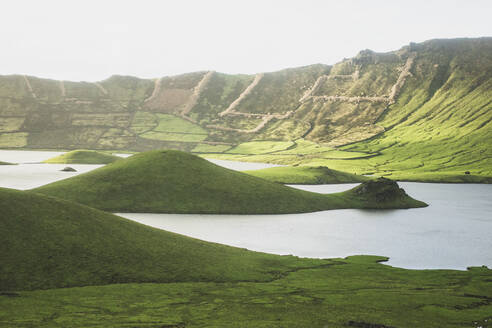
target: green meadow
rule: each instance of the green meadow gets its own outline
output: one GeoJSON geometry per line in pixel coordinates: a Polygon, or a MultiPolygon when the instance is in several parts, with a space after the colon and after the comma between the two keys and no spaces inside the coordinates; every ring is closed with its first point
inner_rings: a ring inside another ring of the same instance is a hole
{"type": "Polygon", "coordinates": [[[82,205],[30,192],[1,188],[0,193],[1,219],[0,234],[4,247],[0,248],[0,326],[6,327],[307,327],[489,327],[492,313],[492,270],[484,267],[474,267],[465,271],[449,270],[406,270],[380,264],[387,258],[374,256],[354,256],[344,259],[311,259],[266,254],[202,241],[149,227],[82,205]]]}

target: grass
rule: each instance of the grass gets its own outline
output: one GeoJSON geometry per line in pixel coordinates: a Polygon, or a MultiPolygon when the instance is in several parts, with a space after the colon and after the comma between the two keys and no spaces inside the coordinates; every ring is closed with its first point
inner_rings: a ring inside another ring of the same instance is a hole
{"type": "Polygon", "coordinates": [[[44,163],[55,164],[106,164],[114,162],[121,159],[120,157],[96,151],[86,150],[74,150],[53,158],[44,161],[44,163]]]}
{"type": "Polygon", "coordinates": [[[13,133],[6,133],[0,134],[0,147],[5,148],[18,148],[25,147],[27,144],[28,133],[22,132],[17,132],[13,133]]]}
{"type": "Polygon", "coordinates": [[[287,167],[274,167],[258,170],[244,171],[245,173],[271,181],[286,184],[327,184],[354,183],[368,181],[370,178],[362,176],[330,169],[323,166],[314,167],[306,166],[300,166],[294,167],[291,166],[287,167]]]}
{"type": "Polygon", "coordinates": [[[318,260],[303,260],[290,256],[280,256],[264,254],[202,241],[172,233],[148,227],[120,217],[81,205],[30,192],[0,188],[0,236],[3,244],[0,250],[0,291],[28,290],[135,282],[170,282],[201,281],[229,282],[236,281],[268,281],[295,267],[321,265],[326,262],[318,260]]]}
{"type": "Polygon", "coordinates": [[[395,183],[389,190],[385,183],[381,183],[381,192],[393,196],[383,201],[375,201],[372,194],[358,194],[351,191],[341,193],[326,195],[302,191],[218,166],[199,157],[179,151],[164,150],[141,153],[115,162],[96,170],[37,188],[32,191],[73,201],[100,209],[115,212],[187,213],[227,213],[246,214],[295,213],[344,208],[404,208],[425,206],[425,203],[413,199],[400,193],[395,183]]]}
{"type": "Polygon", "coordinates": [[[140,112],[136,112],[133,118],[130,129],[135,133],[137,134],[141,134],[152,130],[157,127],[158,124],[156,115],[152,113],[139,111],[140,112]]]}
{"type": "Polygon", "coordinates": [[[228,153],[235,154],[260,154],[276,152],[284,150],[295,144],[289,141],[287,142],[258,141],[257,141],[243,143],[232,149],[228,151],[228,153]]]}
{"type": "Polygon", "coordinates": [[[205,140],[208,136],[205,134],[197,134],[181,133],[161,132],[149,131],[139,136],[146,139],[168,141],[191,142],[199,142],[205,140]]]}
{"type": "Polygon", "coordinates": [[[303,88],[313,85],[318,76],[326,73],[330,67],[322,64],[313,65],[283,70],[271,73],[265,73],[263,78],[247,97],[239,104],[236,110],[240,112],[259,113],[284,113],[296,109],[299,104],[299,100],[302,96],[304,92],[303,88]]]}
{"type": "Polygon", "coordinates": [[[322,145],[301,138],[294,141],[295,142],[295,146],[283,151],[278,152],[278,154],[289,155],[306,155],[317,154],[336,151],[335,148],[322,145]]]}
{"type": "Polygon", "coordinates": [[[202,141],[234,144],[234,148],[199,146],[198,152],[227,153],[230,159],[244,154],[243,160],[328,167],[357,174],[370,173],[409,181],[476,182],[489,182],[492,177],[492,102],[492,37],[468,39],[433,40],[405,47],[388,53],[362,52],[333,66],[315,65],[267,73],[234,110],[245,113],[294,113],[286,119],[273,119],[257,133],[249,133],[217,129],[213,126],[250,130],[258,124],[259,117],[219,116],[253,81],[253,75],[213,74],[188,114],[192,121],[178,117],[205,71],[163,78],[156,96],[150,101],[155,85],[153,80],[116,76],[97,83],[58,81],[19,76],[0,76],[0,148],[56,148],[114,149],[140,151],[169,147],[190,151],[202,141]],[[362,101],[358,102],[313,100],[299,101],[320,76],[331,75],[323,80],[314,94],[320,96],[388,96],[408,58],[415,58],[394,103],[362,101]],[[31,93],[26,80],[30,83],[36,96],[31,93]],[[463,177],[466,171],[473,177],[463,177]]]}
{"type": "MultiPolygon", "coordinates": [[[[158,125],[150,131],[148,131],[140,135],[140,137],[147,139],[167,141],[192,142],[200,142],[207,138],[208,132],[199,126],[176,116],[168,114],[155,114],[158,125]]],[[[141,114],[138,118],[141,122],[146,121],[147,126],[151,124],[148,117],[143,117],[141,114]]],[[[137,129],[143,128],[145,127],[144,123],[138,123],[137,129]]]]}
{"type": "Polygon", "coordinates": [[[253,80],[254,77],[250,75],[230,75],[219,73],[214,73],[212,76],[208,85],[204,88],[196,106],[191,111],[190,115],[198,121],[204,123],[209,123],[212,119],[216,119],[218,114],[226,109],[234,100],[238,98],[241,94],[253,80]]]}
{"type": "MultiPolygon", "coordinates": [[[[434,40],[417,45],[412,50],[418,53],[409,76],[395,103],[384,110],[378,107],[367,107],[357,104],[330,103],[326,105],[305,103],[296,112],[294,120],[311,122],[313,130],[306,138],[320,144],[333,145],[334,140],[342,140],[337,149],[354,155],[352,159],[302,144],[286,151],[269,154],[256,153],[241,160],[269,162],[279,164],[320,165],[343,171],[376,174],[407,181],[444,182],[473,182],[490,183],[492,176],[492,168],[490,140],[492,140],[492,122],[491,99],[492,81],[490,77],[491,57],[483,54],[489,54],[492,49],[491,39],[434,40]],[[359,138],[370,138],[364,142],[359,138]],[[348,141],[352,144],[342,145],[348,141]]],[[[388,68],[394,66],[395,53],[386,58],[384,54],[366,53],[354,60],[362,62],[361,78],[347,90],[348,95],[384,93],[388,91],[374,89],[388,84],[393,73],[383,71],[381,65],[388,63],[388,68]],[[379,84],[375,82],[382,79],[387,82],[379,84]],[[378,60],[378,64],[373,63],[374,59],[378,60]]],[[[337,74],[349,74],[353,70],[342,67],[337,74]]],[[[289,141],[289,133],[281,136],[289,141]]],[[[321,88],[319,92],[330,92],[321,88]]],[[[401,54],[408,50],[402,49],[401,54]]],[[[328,82],[335,83],[336,79],[328,82]]]]}
{"type": "Polygon", "coordinates": [[[0,323],[7,327],[164,327],[321,327],[366,327],[433,328],[490,327],[492,308],[492,270],[484,268],[473,268],[467,271],[441,270],[406,270],[375,263],[385,258],[370,256],[355,256],[345,259],[334,259],[327,261],[325,267],[309,268],[300,268],[271,281],[261,282],[231,282],[227,283],[197,282],[157,284],[123,284],[77,288],[67,288],[42,291],[19,292],[8,296],[0,296],[0,323]]]}
{"type": "Polygon", "coordinates": [[[492,269],[475,267],[466,271],[444,270],[406,270],[379,264],[387,258],[375,256],[354,256],[344,259],[311,259],[265,254],[203,241],[156,229],[78,204],[30,192],[0,188],[0,235],[3,246],[0,250],[0,325],[6,327],[230,327],[232,321],[236,327],[404,327],[488,327],[492,309],[492,269]]]}
{"type": "Polygon", "coordinates": [[[150,96],[154,87],[153,81],[141,79],[129,76],[120,76],[114,75],[109,78],[99,83],[101,84],[108,93],[108,96],[126,106],[134,106],[140,104],[145,99],[150,96]]]}
{"type": "Polygon", "coordinates": [[[192,152],[197,153],[213,153],[215,152],[220,153],[228,150],[232,147],[228,145],[220,145],[202,144],[198,144],[192,151],[192,152]]]}
{"type": "Polygon", "coordinates": [[[8,117],[4,118],[0,117],[0,133],[7,132],[14,132],[20,130],[25,119],[21,117],[8,117]]]}
{"type": "Polygon", "coordinates": [[[201,134],[207,134],[207,131],[200,127],[200,126],[180,118],[173,115],[165,114],[156,114],[158,119],[158,126],[152,131],[159,132],[175,132],[180,133],[201,134]]]}

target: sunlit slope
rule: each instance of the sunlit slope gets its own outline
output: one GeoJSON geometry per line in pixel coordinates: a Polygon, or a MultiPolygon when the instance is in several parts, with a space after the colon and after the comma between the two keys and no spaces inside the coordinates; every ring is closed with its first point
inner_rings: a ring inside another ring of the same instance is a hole
{"type": "MultiPolygon", "coordinates": [[[[364,154],[361,158],[333,158],[329,149],[318,149],[313,153],[310,146],[303,142],[280,152],[265,153],[236,159],[291,164],[325,165],[334,169],[361,174],[389,175],[393,179],[446,182],[492,182],[492,38],[477,39],[434,40],[419,44],[412,44],[400,50],[401,54],[411,54],[413,58],[407,74],[392,104],[386,106],[371,119],[361,113],[352,116],[350,106],[366,106],[370,101],[355,103],[337,101],[313,102],[313,110],[307,103],[299,108],[294,117],[301,122],[303,117],[315,120],[312,131],[304,136],[305,140],[314,140],[329,145],[340,138],[329,137],[339,131],[347,131],[350,124],[362,128],[375,132],[371,139],[339,147],[338,150],[364,154]],[[346,110],[336,110],[335,106],[348,106],[346,110]],[[361,120],[358,124],[347,123],[352,119],[361,120]],[[330,119],[327,115],[334,116],[336,120],[330,119]]],[[[354,70],[354,63],[365,58],[368,64],[362,65],[357,82],[349,77],[325,78],[316,90],[316,94],[331,92],[346,97],[353,97],[357,92],[373,97],[379,92],[378,85],[388,85],[390,77],[389,71],[380,70],[379,74],[373,73],[374,80],[372,84],[360,83],[364,76],[363,70],[376,69],[386,62],[390,63],[398,54],[393,52],[393,56],[364,52],[353,60],[335,65],[333,69],[345,69],[347,74],[354,70]]],[[[345,142],[353,142],[358,140],[348,140],[357,134],[349,133],[345,142]]],[[[271,126],[272,134],[281,132],[271,126]]],[[[222,158],[233,158],[231,153],[222,158]]]]}
{"type": "Polygon", "coordinates": [[[117,156],[95,151],[85,150],[74,150],[53,158],[44,161],[44,163],[57,164],[57,163],[62,164],[106,164],[111,163],[122,158],[117,156]]]}
{"type": "MultiPolygon", "coordinates": [[[[383,172],[397,171],[394,176],[409,178],[419,175],[430,177],[434,174],[443,175],[448,174],[463,175],[467,171],[472,175],[492,177],[492,44],[488,39],[481,42],[463,40],[461,43],[443,42],[430,42],[415,46],[419,54],[417,64],[407,85],[403,90],[398,102],[387,110],[378,123],[389,130],[375,139],[345,147],[342,149],[369,152],[382,154],[365,161],[360,161],[360,165],[368,164],[378,171],[383,172]]],[[[466,177],[462,178],[472,181],[473,177],[466,177]]]]}
{"type": "Polygon", "coordinates": [[[0,188],[0,236],[3,244],[0,250],[0,291],[35,289],[132,282],[233,281],[251,280],[258,281],[269,280],[295,265],[299,267],[322,263],[317,260],[300,260],[291,256],[284,257],[264,254],[202,241],[149,227],[92,208],[34,193],[0,188]]]}
{"type": "Polygon", "coordinates": [[[196,72],[153,79],[143,79],[117,75],[103,81],[90,83],[47,80],[29,76],[0,76],[0,148],[98,149],[142,151],[156,149],[177,149],[190,152],[236,157],[238,150],[249,149],[246,157],[263,155],[255,159],[279,163],[319,165],[353,173],[391,174],[392,178],[442,181],[485,182],[491,175],[490,152],[492,69],[492,38],[434,40],[405,46],[398,50],[382,53],[365,50],[332,66],[319,64],[251,75],[231,75],[210,71],[196,72]],[[314,153],[304,148],[307,141],[325,148],[340,148],[363,154],[364,159],[332,157],[332,151],[314,153]],[[255,149],[250,143],[264,142],[261,148],[255,149]],[[269,142],[271,149],[263,147],[269,142]]]}
{"type": "MultiPolygon", "coordinates": [[[[118,161],[96,170],[37,188],[33,191],[81,203],[99,209],[115,212],[191,213],[226,213],[249,214],[286,213],[309,212],[341,208],[404,208],[425,206],[424,203],[414,200],[405,194],[401,194],[395,183],[388,192],[391,197],[380,202],[374,200],[371,193],[355,194],[351,191],[328,195],[308,192],[292,188],[218,166],[199,157],[179,151],[164,150],[141,153],[118,161]]],[[[381,190],[385,190],[385,183],[380,183],[381,190]]]]}

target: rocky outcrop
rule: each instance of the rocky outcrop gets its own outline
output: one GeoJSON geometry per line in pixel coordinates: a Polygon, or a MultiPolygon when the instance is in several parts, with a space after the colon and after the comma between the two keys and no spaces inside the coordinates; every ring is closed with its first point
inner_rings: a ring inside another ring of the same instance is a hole
{"type": "Polygon", "coordinates": [[[77,170],[71,167],[66,167],[61,170],[59,171],[68,172],[77,172],[77,170]]]}
{"type": "Polygon", "coordinates": [[[397,182],[386,178],[381,177],[375,180],[371,180],[363,183],[357,187],[353,189],[354,193],[357,195],[366,197],[373,200],[377,202],[390,202],[402,199],[408,196],[404,190],[398,186],[397,182]]]}

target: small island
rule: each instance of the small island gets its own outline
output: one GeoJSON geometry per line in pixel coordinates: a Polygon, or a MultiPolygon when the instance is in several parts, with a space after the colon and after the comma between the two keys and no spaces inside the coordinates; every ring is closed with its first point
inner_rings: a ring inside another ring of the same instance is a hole
{"type": "Polygon", "coordinates": [[[74,150],[61,155],[44,161],[43,163],[54,164],[108,164],[116,161],[121,159],[120,157],[113,155],[107,154],[102,152],[90,150],[74,150]]]}
{"type": "Polygon", "coordinates": [[[62,169],[59,171],[66,172],[77,172],[77,170],[71,167],[66,167],[62,169]]]}

